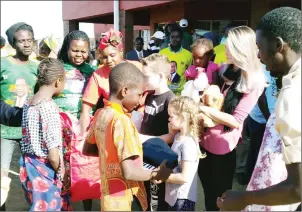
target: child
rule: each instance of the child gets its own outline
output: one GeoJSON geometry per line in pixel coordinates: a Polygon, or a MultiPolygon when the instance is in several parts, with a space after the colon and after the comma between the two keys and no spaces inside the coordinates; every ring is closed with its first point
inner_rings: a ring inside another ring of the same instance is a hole
{"type": "Polygon", "coordinates": [[[200,73],[206,73],[208,80],[208,82],[211,86],[211,84],[216,83],[216,81],[218,77],[218,69],[219,69],[218,65],[211,61],[211,60],[214,55],[214,53],[213,44],[211,40],[204,38],[203,38],[196,40],[191,46],[193,58],[193,65],[188,68],[185,72],[185,76],[187,80],[193,80],[197,78],[200,73]]]}
{"type": "MultiPolygon", "coordinates": [[[[166,56],[156,53],[142,59],[143,69],[143,73],[147,79],[147,84],[146,86],[148,91],[155,91],[146,97],[144,114],[141,126],[141,133],[145,135],[154,136],[160,136],[169,133],[168,124],[168,105],[170,101],[174,96],[173,92],[168,88],[167,82],[171,72],[171,66],[166,56]]],[[[164,212],[167,208],[167,205],[164,200],[165,190],[165,185],[163,184],[157,186],[152,183],[146,182],[145,184],[149,201],[151,202],[151,207],[153,211],[159,210],[164,212]],[[149,193],[149,185],[151,190],[149,193]]]]}
{"type": "Polygon", "coordinates": [[[102,195],[101,200],[101,211],[116,211],[147,210],[147,201],[146,194],[143,182],[152,179],[160,179],[165,180],[171,172],[163,163],[157,171],[145,170],[143,167],[143,159],[142,144],[140,140],[138,132],[130,117],[130,113],[137,107],[145,91],[145,78],[141,71],[134,65],[127,62],[116,65],[109,74],[109,83],[110,89],[109,101],[104,100],[105,107],[96,111],[91,128],[83,149],[83,153],[87,155],[92,155],[95,151],[95,145],[96,143],[99,159],[100,159],[101,191],[102,195]]]}
{"type": "Polygon", "coordinates": [[[200,151],[198,143],[202,127],[198,113],[198,104],[188,97],[180,96],[182,97],[177,97],[171,101],[168,108],[170,125],[173,130],[179,130],[179,133],[175,137],[171,149],[178,154],[178,166],[174,168],[173,172],[166,181],[166,187],[165,200],[169,205],[169,211],[195,211],[195,204],[197,200],[197,191],[198,187],[197,182],[197,172],[199,159],[204,157],[200,151]]]}
{"type": "Polygon", "coordinates": [[[59,110],[57,106],[52,99],[53,96],[57,96],[63,91],[65,84],[65,74],[62,63],[58,59],[46,58],[38,65],[38,71],[37,82],[39,86],[39,90],[33,97],[28,100],[23,109],[22,126],[22,141],[20,142],[22,155],[20,159],[20,178],[25,194],[27,200],[31,206],[30,211],[52,211],[61,210],[62,202],[60,195],[64,170],[62,154],[62,139],[59,110]]]}

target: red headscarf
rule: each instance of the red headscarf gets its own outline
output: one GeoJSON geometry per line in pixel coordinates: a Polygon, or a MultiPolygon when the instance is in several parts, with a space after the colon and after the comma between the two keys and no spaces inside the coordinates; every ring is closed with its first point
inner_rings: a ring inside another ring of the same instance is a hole
{"type": "Polygon", "coordinates": [[[103,50],[110,45],[114,47],[119,48],[121,50],[123,50],[123,44],[122,39],[123,41],[123,36],[121,32],[120,31],[116,31],[112,29],[109,30],[111,31],[106,32],[102,38],[101,38],[99,46],[99,50],[103,50]]]}

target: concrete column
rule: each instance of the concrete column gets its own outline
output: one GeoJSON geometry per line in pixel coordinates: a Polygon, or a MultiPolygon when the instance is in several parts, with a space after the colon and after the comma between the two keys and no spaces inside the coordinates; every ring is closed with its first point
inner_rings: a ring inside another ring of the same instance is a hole
{"type": "Polygon", "coordinates": [[[125,58],[125,54],[133,48],[134,24],[133,15],[134,14],[130,11],[120,10],[119,21],[120,19],[119,26],[120,30],[123,34],[124,38],[124,56],[125,58]]]}
{"type": "Polygon", "coordinates": [[[78,21],[70,20],[65,20],[64,19],[63,24],[64,37],[70,32],[75,30],[79,30],[79,23],[78,21]]]}
{"type": "Polygon", "coordinates": [[[251,28],[255,30],[261,19],[265,14],[271,10],[271,8],[270,4],[271,0],[249,0],[250,10],[250,24],[251,28]]]}

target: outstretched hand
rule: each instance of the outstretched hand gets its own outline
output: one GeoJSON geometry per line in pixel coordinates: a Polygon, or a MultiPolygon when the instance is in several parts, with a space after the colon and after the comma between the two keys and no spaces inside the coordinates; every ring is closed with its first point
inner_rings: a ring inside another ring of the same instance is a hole
{"type": "Polygon", "coordinates": [[[239,191],[229,190],[222,194],[222,196],[217,198],[217,207],[220,208],[221,211],[240,211],[244,209],[247,205],[244,198],[244,192],[246,191],[239,191]]]}

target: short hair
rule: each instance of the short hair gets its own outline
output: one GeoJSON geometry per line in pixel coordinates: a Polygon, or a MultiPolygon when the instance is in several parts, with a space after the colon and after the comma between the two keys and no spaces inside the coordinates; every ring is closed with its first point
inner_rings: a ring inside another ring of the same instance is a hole
{"type": "Polygon", "coordinates": [[[90,51],[90,41],[88,36],[85,32],[77,30],[75,30],[66,35],[63,42],[62,46],[58,54],[58,59],[62,60],[64,63],[68,63],[69,61],[68,57],[68,53],[70,46],[71,42],[74,40],[80,40],[84,41],[88,43],[88,54],[90,51]]]}
{"type": "Polygon", "coordinates": [[[143,43],[144,43],[144,42],[143,38],[139,37],[137,37],[136,39],[135,37],[135,42],[139,41],[143,43]]]}
{"type": "Polygon", "coordinates": [[[264,34],[271,35],[277,37],[281,37],[289,46],[293,50],[298,53],[301,53],[301,43],[302,31],[301,14],[301,10],[295,8],[287,7],[280,7],[269,12],[263,16],[257,28],[259,30],[263,31],[264,34]]]}
{"type": "Polygon", "coordinates": [[[38,72],[37,81],[39,86],[45,85],[49,85],[53,83],[56,80],[64,77],[65,73],[63,66],[63,64],[57,59],[51,58],[47,58],[43,60],[42,60],[39,65],[38,68],[38,72]]]}
{"type": "Polygon", "coordinates": [[[0,46],[3,46],[1,47],[5,46],[6,42],[5,38],[1,36],[0,41],[0,46]]]}
{"type": "Polygon", "coordinates": [[[150,67],[153,72],[158,74],[162,73],[168,79],[170,75],[171,69],[171,65],[169,61],[167,56],[157,53],[153,53],[155,54],[150,55],[147,57],[142,59],[141,62],[143,66],[147,66],[150,67]]]}
{"type": "Polygon", "coordinates": [[[23,25],[18,28],[13,36],[13,43],[14,45],[16,41],[16,37],[15,37],[17,32],[23,30],[24,31],[28,31],[32,33],[32,37],[34,41],[34,33],[33,29],[30,25],[24,24],[26,25],[23,25]]]}
{"type": "Polygon", "coordinates": [[[136,87],[140,83],[145,82],[145,78],[142,72],[134,65],[128,62],[122,62],[114,67],[111,71],[109,75],[109,81],[110,95],[114,94],[118,94],[117,93],[121,88],[126,86],[132,88],[136,87]]]}
{"type": "Polygon", "coordinates": [[[199,47],[204,46],[208,48],[211,52],[213,55],[214,51],[213,48],[214,50],[213,42],[209,39],[205,38],[201,38],[196,40],[195,40],[191,46],[192,52],[195,48],[199,47]]]}
{"type": "Polygon", "coordinates": [[[173,32],[178,32],[181,38],[183,38],[183,32],[181,28],[177,27],[173,27],[170,32],[170,36],[172,33],[173,32]]]}
{"type": "Polygon", "coordinates": [[[177,68],[177,66],[178,66],[176,61],[170,61],[170,63],[175,63],[177,68]]]}

